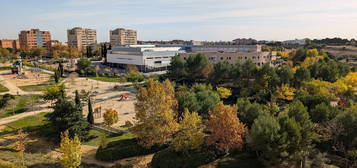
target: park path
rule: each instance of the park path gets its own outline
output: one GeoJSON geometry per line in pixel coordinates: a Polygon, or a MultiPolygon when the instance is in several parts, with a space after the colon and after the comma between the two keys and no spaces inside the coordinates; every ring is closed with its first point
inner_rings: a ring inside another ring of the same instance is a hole
{"type": "MultiPolygon", "coordinates": [[[[18,114],[4,118],[0,119],[0,126],[4,126],[5,125],[7,124],[23,118],[30,116],[36,115],[43,112],[51,112],[52,109],[48,108],[49,105],[50,107],[50,103],[44,103],[46,104],[39,105],[36,109],[32,110],[30,109],[27,111],[23,113],[18,114]]],[[[0,128],[1,131],[1,127],[0,128]]]]}
{"type": "Polygon", "coordinates": [[[26,92],[22,90],[14,84],[10,82],[3,78],[5,77],[1,76],[10,73],[7,71],[3,71],[5,72],[0,72],[0,79],[1,83],[4,87],[8,88],[9,91],[1,93],[0,94],[1,95],[7,94],[16,95],[27,95],[42,94],[42,92],[26,92]]]}

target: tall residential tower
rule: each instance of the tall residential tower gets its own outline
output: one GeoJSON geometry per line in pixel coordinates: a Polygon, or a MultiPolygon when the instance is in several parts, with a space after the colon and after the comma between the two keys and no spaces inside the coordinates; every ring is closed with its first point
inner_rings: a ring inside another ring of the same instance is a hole
{"type": "Polygon", "coordinates": [[[20,47],[23,48],[27,48],[25,47],[32,48],[37,47],[46,48],[50,48],[51,46],[51,42],[50,44],[51,39],[51,35],[49,31],[41,31],[38,29],[32,29],[30,30],[25,30],[21,31],[19,35],[19,39],[20,47]]]}
{"type": "Polygon", "coordinates": [[[80,49],[83,47],[92,46],[96,44],[97,44],[96,30],[92,29],[86,29],[78,27],[75,27],[75,28],[67,30],[68,44],[69,47],[75,47],[79,49],[80,49]]]}
{"type": "Polygon", "coordinates": [[[125,45],[136,45],[137,43],[137,32],[136,30],[132,30],[120,28],[113,30],[110,31],[110,43],[112,46],[125,45]]]}

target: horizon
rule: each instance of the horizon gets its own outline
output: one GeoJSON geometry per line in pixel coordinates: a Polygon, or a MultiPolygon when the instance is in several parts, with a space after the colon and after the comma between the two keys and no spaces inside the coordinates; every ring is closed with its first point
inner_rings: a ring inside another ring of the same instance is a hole
{"type": "Polygon", "coordinates": [[[53,40],[67,41],[67,30],[76,27],[88,28],[97,30],[97,38],[99,43],[109,41],[109,31],[118,28],[132,29],[138,31],[138,41],[166,41],[178,39],[183,40],[206,41],[230,41],[237,38],[251,38],[259,40],[278,41],[308,38],[313,39],[331,38],[338,37],[348,39],[352,39],[357,37],[354,32],[357,24],[350,21],[357,19],[357,2],[352,0],[318,0],[311,2],[304,0],[297,2],[290,0],[279,0],[272,2],[265,0],[256,0],[252,2],[244,2],[240,0],[192,0],[182,0],[178,2],[171,0],[154,0],[149,2],[136,0],[88,0],[59,0],[47,1],[41,0],[24,2],[19,0],[2,3],[3,8],[0,14],[0,18],[8,21],[0,27],[0,39],[18,39],[18,35],[21,30],[28,30],[33,28],[50,31],[53,40]]]}

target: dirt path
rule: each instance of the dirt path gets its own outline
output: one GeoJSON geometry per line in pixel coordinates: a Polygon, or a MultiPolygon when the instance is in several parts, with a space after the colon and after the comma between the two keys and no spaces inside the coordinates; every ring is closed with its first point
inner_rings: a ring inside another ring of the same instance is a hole
{"type": "Polygon", "coordinates": [[[9,90],[10,91],[1,93],[1,95],[5,94],[9,93],[7,94],[18,95],[29,95],[38,94],[42,94],[42,92],[26,92],[22,90],[18,87],[4,78],[3,75],[5,75],[9,73],[9,71],[4,71],[0,73],[0,78],[1,84],[5,87],[9,89],[9,90]]]}

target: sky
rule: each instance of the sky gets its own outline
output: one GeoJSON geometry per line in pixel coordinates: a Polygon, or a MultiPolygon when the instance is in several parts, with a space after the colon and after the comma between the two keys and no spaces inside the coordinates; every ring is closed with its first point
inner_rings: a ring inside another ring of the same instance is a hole
{"type": "Polygon", "coordinates": [[[171,40],[176,39],[206,41],[230,41],[236,38],[254,38],[260,40],[286,40],[290,39],[339,37],[351,39],[357,37],[357,0],[0,0],[0,39],[17,39],[19,31],[34,28],[50,31],[53,40],[67,41],[66,30],[75,27],[80,27],[96,29],[98,42],[109,41],[109,30],[120,28],[134,29],[138,31],[138,40],[171,40]]]}

